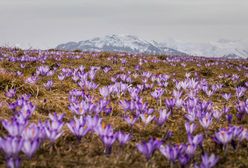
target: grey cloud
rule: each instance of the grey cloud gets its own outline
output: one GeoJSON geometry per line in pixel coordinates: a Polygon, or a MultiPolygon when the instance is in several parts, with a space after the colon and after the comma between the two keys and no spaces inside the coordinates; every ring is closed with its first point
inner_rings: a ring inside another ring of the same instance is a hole
{"type": "Polygon", "coordinates": [[[0,37],[1,37],[0,44],[4,44],[8,42],[12,44],[18,43],[26,45],[31,45],[35,47],[52,47],[59,43],[73,40],[77,41],[97,36],[115,33],[140,35],[143,38],[153,39],[161,41],[169,37],[191,41],[193,40],[204,41],[213,40],[226,37],[232,39],[247,38],[248,18],[248,1],[244,0],[127,0],[123,1],[117,0],[106,0],[102,1],[96,0],[35,0],[4,0],[0,2],[0,18],[1,22],[0,37]]]}

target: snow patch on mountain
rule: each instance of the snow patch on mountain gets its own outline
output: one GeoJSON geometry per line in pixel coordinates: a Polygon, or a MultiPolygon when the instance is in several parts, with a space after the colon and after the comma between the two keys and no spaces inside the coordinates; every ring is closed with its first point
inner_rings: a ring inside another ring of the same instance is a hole
{"type": "Polygon", "coordinates": [[[158,46],[158,43],[152,42],[150,42],[133,35],[107,35],[103,37],[99,37],[88,40],[78,42],[71,42],[59,45],[56,47],[57,49],[70,50],[94,51],[106,51],[123,52],[136,53],[157,54],[178,55],[186,55],[183,53],[167,47],[162,47],[158,46]]]}

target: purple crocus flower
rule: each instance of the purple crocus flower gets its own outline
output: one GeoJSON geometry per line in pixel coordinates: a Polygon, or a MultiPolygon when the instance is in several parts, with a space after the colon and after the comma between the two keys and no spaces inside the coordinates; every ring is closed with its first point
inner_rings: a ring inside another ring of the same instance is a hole
{"type": "Polygon", "coordinates": [[[206,113],[205,116],[200,118],[199,121],[203,128],[206,129],[212,124],[212,115],[210,113],[206,113]]]}
{"type": "Polygon", "coordinates": [[[164,90],[160,88],[161,89],[156,89],[155,91],[151,93],[151,96],[157,100],[163,95],[164,91],[164,90]]]}
{"type": "Polygon", "coordinates": [[[24,64],[20,64],[20,66],[22,69],[26,67],[26,65],[24,64]]]}
{"type": "Polygon", "coordinates": [[[185,117],[188,121],[193,122],[194,122],[196,118],[196,114],[194,112],[190,112],[186,114],[185,113],[185,117]]]}
{"type": "Polygon", "coordinates": [[[13,98],[16,94],[16,89],[8,89],[10,90],[6,91],[5,96],[9,98],[13,98]]]}
{"type": "Polygon", "coordinates": [[[21,166],[21,161],[19,157],[9,157],[11,158],[7,158],[7,163],[6,164],[8,168],[17,168],[21,166]]]}
{"type": "Polygon", "coordinates": [[[49,126],[49,123],[46,123],[45,131],[46,133],[47,138],[51,141],[54,142],[62,135],[62,131],[60,130],[52,129],[50,124],[49,126]]]}
{"type": "Polygon", "coordinates": [[[46,81],[48,82],[44,84],[44,87],[48,90],[52,88],[53,86],[53,81],[52,80],[48,80],[50,81],[46,81]]]}
{"type": "Polygon", "coordinates": [[[42,65],[42,66],[37,67],[36,73],[37,75],[46,76],[47,72],[48,73],[50,69],[50,67],[46,65],[42,65]]]}
{"type": "Polygon", "coordinates": [[[236,103],[236,108],[238,112],[236,115],[239,120],[242,120],[244,116],[247,112],[247,104],[243,101],[238,101],[237,105],[236,103]]]}
{"type": "Polygon", "coordinates": [[[227,94],[229,93],[225,93],[221,95],[223,96],[222,97],[227,101],[229,101],[229,100],[231,97],[232,96],[231,93],[227,94]]]}
{"type": "Polygon", "coordinates": [[[223,114],[223,112],[218,110],[214,110],[213,112],[213,116],[218,122],[223,114]]]}
{"type": "Polygon", "coordinates": [[[39,139],[25,139],[24,141],[23,139],[23,145],[22,150],[30,159],[35,152],[36,152],[39,147],[40,143],[39,139]]]}
{"type": "Polygon", "coordinates": [[[26,120],[27,118],[28,120],[29,116],[30,118],[35,109],[35,107],[32,103],[25,100],[22,100],[22,101],[19,112],[17,113],[20,115],[22,115],[26,120]]]}
{"type": "Polygon", "coordinates": [[[181,166],[182,167],[186,167],[186,166],[189,162],[191,158],[190,157],[189,155],[185,154],[181,154],[178,156],[178,160],[181,166]]]}
{"type": "Polygon", "coordinates": [[[197,145],[193,144],[188,144],[186,147],[185,153],[189,156],[192,157],[194,155],[197,148],[197,145]]]}
{"type": "Polygon", "coordinates": [[[22,132],[21,137],[22,135],[22,139],[31,139],[31,140],[40,138],[40,136],[41,132],[40,127],[33,123],[32,122],[29,126],[25,127],[25,128],[22,132]]]}
{"type": "Polygon", "coordinates": [[[127,62],[128,61],[124,58],[123,59],[122,57],[121,62],[124,66],[127,62]]]}
{"type": "Polygon", "coordinates": [[[187,71],[185,74],[186,79],[187,77],[188,79],[191,75],[190,71],[189,74],[187,71]]]}
{"type": "Polygon", "coordinates": [[[108,66],[104,67],[102,70],[105,72],[103,73],[108,73],[111,69],[112,71],[112,68],[108,66]]]}
{"type": "Polygon", "coordinates": [[[32,124],[25,128],[23,132],[22,133],[23,145],[22,149],[23,153],[25,153],[30,159],[35,152],[36,152],[40,145],[41,140],[45,137],[40,137],[45,135],[42,132],[41,128],[37,126],[38,125],[32,123],[32,124]]]}
{"type": "Polygon", "coordinates": [[[165,104],[169,111],[170,109],[171,113],[176,103],[176,99],[166,99],[165,102],[165,104]]]}
{"type": "Polygon", "coordinates": [[[53,121],[62,121],[63,118],[65,114],[60,114],[58,115],[55,111],[52,116],[52,114],[49,114],[49,118],[53,121]]]}
{"type": "Polygon", "coordinates": [[[228,129],[232,132],[232,137],[233,139],[237,139],[239,135],[240,135],[244,128],[240,126],[233,126],[228,129]]]}
{"type": "Polygon", "coordinates": [[[132,118],[128,116],[125,116],[124,119],[128,124],[129,125],[132,127],[138,119],[139,118],[135,117],[132,118]]]}
{"type": "Polygon", "coordinates": [[[86,119],[84,119],[81,115],[80,118],[76,118],[74,115],[74,120],[71,120],[69,124],[68,122],[67,125],[70,130],[79,140],[88,133],[89,129],[86,126],[86,119]]]}
{"type": "Polygon", "coordinates": [[[108,124],[106,127],[104,123],[102,123],[102,124],[97,126],[96,128],[95,126],[95,133],[101,137],[102,136],[107,135],[114,134],[114,131],[111,125],[108,124]]]}
{"type": "Polygon", "coordinates": [[[102,135],[101,139],[105,146],[104,153],[108,155],[110,155],[112,151],[112,146],[113,144],[116,140],[116,135],[114,134],[108,134],[103,136],[102,135]]]}
{"type": "Polygon", "coordinates": [[[242,133],[241,131],[237,138],[239,141],[248,140],[248,131],[245,127],[242,131],[242,133]]]}
{"type": "Polygon", "coordinates": [[[97,88],[99,85],[93,82],[85,81],[85,84],[86,88],[91,89],[97,89],[97,88]]]}
{"type": "Polygon", "coordinates": [[[120,104],[120,105],[123,109],[125,112],[129,110],[130,106],[130,102],[125,100],[121,100],[119,104],[120,104]]]}
{"type": "Polygon", "coordinates": [[[43,140],[47,137],[46,134],[46,130],[45,132],[46,128],[46,126],[47,125],[43,124],[40,120],[37,125],[37,127],[39,131],[39,132],[38,136],[39,140],[43,140]]]}
{"type": "Polygon", "coordinates": [[[96,106],[90,101],[81,100],[83,101],[76,103],[72,103],[70,104],[69,109],[74,113],[79,115],[83,115],[88,112],[93,111],[92,109],[96,106]]]}
{"type": "Polygon", "coordinates": [[[174,162],[175,162],[178,157],[179,151],[179,146],[175,145],[167,145],[165,146],[161,145],[159,149],[160,149],[160,151],[169,161],[174,162]]]}
{"type": "Polygon", "coordinates": [[[183,92],[182,91],[174,90],[173,91],[173,96],[177,99],[179,99],[181,97],[183,92]]]}
{"type": "Polygon", "coordinates": [[[208,97],[211,97],[214,93],[214,92],[210,90],[206,90],[205,92],[208,97]]]}
{"type": "Polygon", "coordinates": [[[53,76],[55,72],[56,71],[51,70],[45,75],[48,76],[53,76]]]}
{"type": "Polygon", "coordinates": [[[220,131],[215,133],[215,138],[214,136],[215,143],[216,141],[219,145],[220,144],[224,145],[224,148],[228,142],[229,143],[232,139],[233,137],[233,132],[230,130],[223,128],[221,129],[220,130],[220,131]]]}
{"type": "Polygon", "coordinates": [[[231,114],[227,114],[226,117],[229,125],[230,124],[232,123],[233,115],[231,114]]]}
{"type": "Polygon", "coordinates": [[[22,148],[23,144],[23,140],[21,138],[13,137],[8,137],[4,138],[0,138],[0,146],[1,148],[4,152],[8,159],[8,157],[13,157],[15,157],[13,158],[17,157],[22,148]]]}
{"type": "Polygon", "coordinates": [[[192,135],[193,132],[196,128],[197,127],[195,123],[191,123],[191,124],[188,122],[185,123],[185,128],[188,135],[192,135]]]}
{"type": "Polygon", "coordinates": [[[105,99],[109,96],[110,92],[109,88],[106,86],[104,87],[103,87],[99,89],[100,93],[105,99]]]}
{"type": "Polygon", "coordinates": [[[17,113],[16,115],[12,117],[12,121],[16,121],[16,122],[20,124],[18,125],[21,125],[26,126],[28,123],[27,117],[26,119],[24,115],[21,114],[23,113],[17,113]]]}
{"type": "Polygon", "coordinates": [[[35,84],[37,82],[38,78],[37,76],[30,76],[32,77],[28,77],[25,81],[27,83],[31,84],[35,84]]]}
{"type": "Polygon", "coordinates": [[[154,111],[154,109],[152,108],[148,108],[150,109],[147,109],[146,113],[149,115],[151,115],[154,111]]]}
{"type": "Polygon", "coordinates": [[[63,121],[62,121],[64,114],[58,115],[56,114],[58,113],[54,113],[54,115],[49,114],[50,121],[47,120],[45,124],[45,130],[47,138],[53,142],[55,142],[62,134],[63,121]]]}
{"type": "Polygon", "coordinates": [[[166,109],[162,110],[161,108],[159,111],[159,118],[156,118],[156,121],[157,125],[162,126],[168,119],[171,113],[172,112],[167,112],[166,109]]]}
{"type": "Polygon", "coordinates": [[[146,116],[145,114],[141,114],[140,116],[143,123],[144,121],[145,125],[147,125],[151,122],[152,122],[155,117],[156,116],[150,115],[146,116]]]}
{"type": "Polygon", "coordinates": [[[104,152],[106,155],[110,155],[112,151],[112,146],[116,140],[116,135],[118,134],[114,133],[112,126],[111,128],[111,125],[107,125],[104,129],[100,124],[95,130],[96,134],[98,134],[100,136],[101,140],[105,147],[104,152]]]}
{"type": "Polygon", "coordinates": [[[126,134],[120,131],[117,133],[117,138],[121,146],[123,146],[129,141],[131,137],[130,134],[126,134]]]}
{"type": "Polygon", "coordinates": [[[58,77],[59,80],[62,81],[66,78],[65,77],[63,74],[59,74],[58,77]]]}
{"type": "Polygon", "coordinates": [[[219,159],[218,157],[213,154],[212,153],[209,157],[208,154],[205,153],[202,157],[202,161],[200,165],[200,168],[211,168],[215,166],[219,159]]]}
{"type": "Polygon", "coordinates": [[[238,99],[243,96],[246,91],[246,88],[244,87],[237,87],[236,90],[236,95],[238,99]]]}
{"type": "Polygon", "coordinates": [[[197,145],[201,145],[204,139],[203,135],[202,134],[198,134],[194,136],[190,135],[188,135],[188,143],[191,144],[197,145]]]}
{"type": "Polygon", "coordinates": [[[102,119],[103,118],[99,118],[97,115],[93,117],[89,116],[86,116],[86,123],[89,130],[96,130],[94,129],[101,125],[102,119]]]}
{"type": "Polygon", "coordinates": [[[3,127],[8,131],[9,135],[14,137],[17,136],[21,136],[21,134],[24,129],[26,125],[26,122],[22,123],[17,122],[17,121],[18,120],[14,119],[10,121],[6,120],[3,120],[2,123],[3,127]]]}
{"type": "Polygon", "coordinates": [[[146,159],[149,160],[152,156],[156,149],[158,149],[162,143],[160,140],[155,139],[151,138],[148,142],[144,141],[140,142],[142,143],[137,144],[137,147],[139,151],[140,152],[145,155],[146,159]]]}

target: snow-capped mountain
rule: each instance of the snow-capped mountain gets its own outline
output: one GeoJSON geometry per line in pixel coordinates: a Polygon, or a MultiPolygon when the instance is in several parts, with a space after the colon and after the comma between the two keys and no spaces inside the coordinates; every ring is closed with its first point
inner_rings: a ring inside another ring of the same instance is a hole
{"type": "Polygon", "coordinates": [[[213,57],[217,57],[238,58],[248,58],[248,42],[240,40],[235,40],[237,41],[222,39],[215,42],[197,43],[188,42],[178,41],[171,39],[163,43],[160,43],[160,46],[164,46],[172,48],[185,53],[189,55],[202,56],[213,57]]]}
{"type": "Polygon", "coordinates": [[[160,43],[151,42],[141,39],[136,36],[130,35],[107,35],[103,37],[99,37],[88,40],[77,42],[70,42],[63,44],[61,44],[56,47],[58,49],[67,50],[71,50],[92,51],[107,51],[120,52],[137,53],[156,54],[177,55],[185,55],[185,54],[176,50],[166,47],[160,47],[158,44],[160,43]]]}
{"type": "Polygon", "coordinates": [[[239,40],[240,41],[234,41],[222,39],[218,41],[214,42],[197,43],[180,41],[175,40],[171,39],[165,42],[147,41],[132,35],[107,35],[103,37],[99,37],[88,40],[77,42],[70,42],[63,44],[59,45],[55,48],[65,50],[98,51],[96,52],[105,51],[122,52],[135,53],[157,54],[174,55],[189,55],[198,56],[215,57],[238,58],[248,58],[248,42],[243,41],[239,40]]]}

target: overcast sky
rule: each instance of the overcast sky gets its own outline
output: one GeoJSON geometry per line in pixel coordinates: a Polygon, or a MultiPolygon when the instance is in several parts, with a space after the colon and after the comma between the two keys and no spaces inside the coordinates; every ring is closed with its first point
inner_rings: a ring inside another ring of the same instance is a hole
{"type": "Polygon", "coordinates": [[[71,41],[78,41],[100,36],[112,34],[129,34],[136,35],[144,39],[161,41],[170,38],[192,42],[199,42],[214,41],[222,38],[234,40],[241,39],[247,40],[248,34],[248,0],[0,0],[0,45],[13,45],[18,44],[23,47],[46,48],[51,48],[61,43],[71,41]]]}

